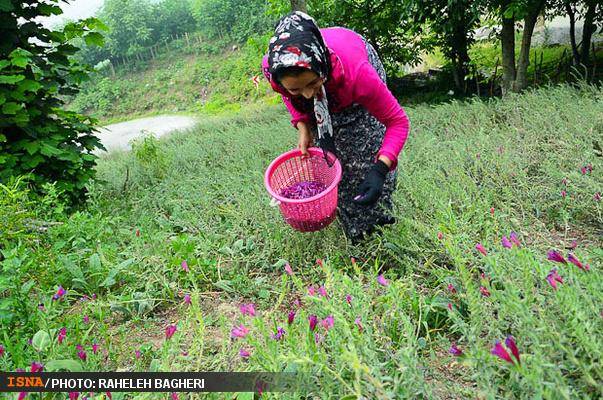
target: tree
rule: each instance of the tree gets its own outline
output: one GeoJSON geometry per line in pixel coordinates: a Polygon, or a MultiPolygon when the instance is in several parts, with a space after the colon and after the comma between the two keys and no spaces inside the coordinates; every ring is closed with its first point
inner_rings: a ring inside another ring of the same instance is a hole
{"type": "Polygon", "coordinates": [[[577,66],[581,64],[588,65],[590,61],[590,50],[592,41],[592,37],[598,26],[603,24],[603,4],[598,0],[585,0],[579,1],[561,0],[554,3],[553,8],[553,15],[567,14],[570,21],[569,33],[572,50],[572,54],[573,64],[577,66]],[[581,44],[577,45],[575,31],[575,23],[577,18],[581,17],[584,21],[581,44]]]}
{"type": "Polygon", "coordinates": [[[141,49],[153,43],[152,11],[151,4],[146,0],[105,0],[102,8],[99,14],[99,19],[103,21],[110,29],[110,33],[107,38],[107,48],[112,56],[115,57],[126,55],[131,56],[139,53],[141,49]]]}
{"type": "Polygon", "coordinates": [[[305,13],[307,13],[307,9],[306,0],[290,0],[291,4],[291,11],[301,11],[305,13]]]}
{"type": "Polygon", "coordinates": [[[73,57],[79,49],[69,42],[75,38],[83,38],[87,44],[102,45],[103,36],[93,30],[105,28],[100,21],[93,18],[67,24],[60,30],[45,29],[36,19],[41,16],[57,15],[62,13],[57,0],[0,0],[0,182],[4,182],[15,176],[30,175],[36,189],[40,189],[45,182],[56,182],[57,189],[65,193],[70,200],[81,200],[84,196],[86,183],[93,177],[96,157],[92,152],[102,146],[94,133],[95,120],[86,116],[64,110],[64,97],[78,92],[80,83],[89,77],[90,68],[80,64],[73,57]]]}

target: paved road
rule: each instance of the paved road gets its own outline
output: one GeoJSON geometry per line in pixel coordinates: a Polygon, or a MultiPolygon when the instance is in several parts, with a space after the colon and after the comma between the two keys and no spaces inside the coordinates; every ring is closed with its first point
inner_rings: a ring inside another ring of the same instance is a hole
{"type": "MultiPolygon", "coordinates": [[[[98,136],[108,152],[115,150],[129,150],[131,140],[141,136],[146,132],[151,133],[156,137],[160,137],[175,131],[185,130],[194,126],[198,122],[195,118],[186,116],[170,115],[163,115],[152,117],[144,118],[108,125],[99,130],[98,136]]],[[[98,150],[97,153],[105,153],[98,150]]]]}

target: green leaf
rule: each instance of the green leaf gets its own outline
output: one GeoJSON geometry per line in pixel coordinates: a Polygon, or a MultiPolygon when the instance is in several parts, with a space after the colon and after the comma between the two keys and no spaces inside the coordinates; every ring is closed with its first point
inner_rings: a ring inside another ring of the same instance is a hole
{"type": "Polygon", "coordinates": [[[59,6],[51,5],[41,3],[43,4],[39,4],[38,9],[41,15],[47,16],[54,15],[59,15],[63,13],[63,12],[59,6]]]}
{"type": "Polygon", "coordinates": [[[7,11],[11,11],[13,10],[13,6],[12,5],[11,0],[0,0],[0,11],[7,12],[7,11]]]}
{"type": "Polygon", "coordinates": [[[26,79],[19,83],[18,88],[21,92],[30,91],[36,93],[42,86],[40,83],[33,80],[27,79],[26,79]]]}
{"type": "Polygon", "coordinates": [[[0,84],[14,84],[26,78],[24,75],[0,75],[0,84]]]}
{"type": "Polygon", "coordinates": [[[104,287],[108,287],[114,285],[116,282],[115,278],[119,272],[124,269],[131,265],[134,261],[134,259],[128,259],[111,269],[107,277],[106,278],[99,286],[104,287]]]}
{"type": "Polygon", "coordinates": [[[36,283],[36,281],[32,279],[30,279],[30,280],[23,284],[21,288],[21,293],[25,295],[27,295],[31,289],[36,283]]]}
{"type": "Polygon", "coordinates": [[[27,57],[17,56],[12,59],[11,64],[19,67],[24,68],[29,63],[30,59],[27,57]]]}
{"type": "Polygon", "coordinates": [[[0,105],[4,104],[6,100],[5,96],[2,94],[0,94],[0,105]]]}
{"type": "Polygon", "coordinates": [[[6,66],[10,65],[10,62],[7,60],[0,60],[0,70],[4,69],[6,66]]]}
{"type": "Polygon", "coordinates": [[[104,37],[100,33],[94,32],[89,32],[88,34],[84,36],[85,41],[88,46],[95,45],[101,47],[104,45],[104,37]]]}
{"type": "Polygon", "coordinates": [[[32,345],[36,351],[40,352],[44,351],[49,347],[51,343],[51,339],[49,333],[43,330],[39,330],[34,336],[32,340],[32,345]]]}
{"type": "Polygon", "coordinates": [[[46,143],[42,143],[40,150],[41,153],[46,156],[56,156],[62,153],[62,150],[59,149],[46,143]]]}
{"type": "Polygon", "coordinates": [[[52,372],[62,370],[66,370],[72,372],[83,372],[83,368],[81,364],[78,360],[66,359],[62,359],[58,360],[54,360],[48,361],[45,365],[45,371],[52,372]]]}
{"type": "Polygon", "coordinates": [[[214,283],[213,282],[214,286],[215,286],[227,292],[231,292],[230,293],[234,292],[234,290],[231,286],[231,281],[227,280],[221,280],[214,283]]]}
{"type": "Polygon", "coordinates": [[[20,104],[12,102],[8,102],[4,104],[3,103],[2,110],[3,113],[8,115],[12,115],[16,114],[18,110],[20,110],[22,106],[20,104]]]}

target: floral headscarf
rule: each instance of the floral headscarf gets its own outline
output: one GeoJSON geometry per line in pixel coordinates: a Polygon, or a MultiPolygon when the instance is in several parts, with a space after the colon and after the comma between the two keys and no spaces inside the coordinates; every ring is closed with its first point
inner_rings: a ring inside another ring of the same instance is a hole
{"type": "Polygon", "coordinates": [[[274,76],[284,69],[295,66],[309,69],[324,79],[321,91],[313,100],[313,110],[316,121],[319,139],[319,145],[325,153],[325,159],[327,150],[335,155],[335,149],[333,141],[333,130],[328,105],[327,95],[325,89],[325,84],[329,78],[331,69],[330,55],[317,25],[312,17],[300,11],[296,11],[282,18],[277,25],[274,36],[270,39],[268,61],[270,74],[274,76]]]}

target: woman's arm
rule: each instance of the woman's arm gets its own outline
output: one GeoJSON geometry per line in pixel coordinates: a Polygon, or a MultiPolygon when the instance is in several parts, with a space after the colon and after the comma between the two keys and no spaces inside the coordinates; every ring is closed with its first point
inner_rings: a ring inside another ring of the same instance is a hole
{"type": "Polygon", "coordinates": [[[354,101],[362,105],[376,118],[386,126],[386,132],[380,149],[376,158],[385,162],[391,170],[395,169],[397,165],[397,159],[406,141],[410,127],[410,122],[404,110],[381,79],[374,68],[367,61],[360,66],[354,86],[354,101]],[[389,164],[386,160],[390,160],[389,164]]]}

